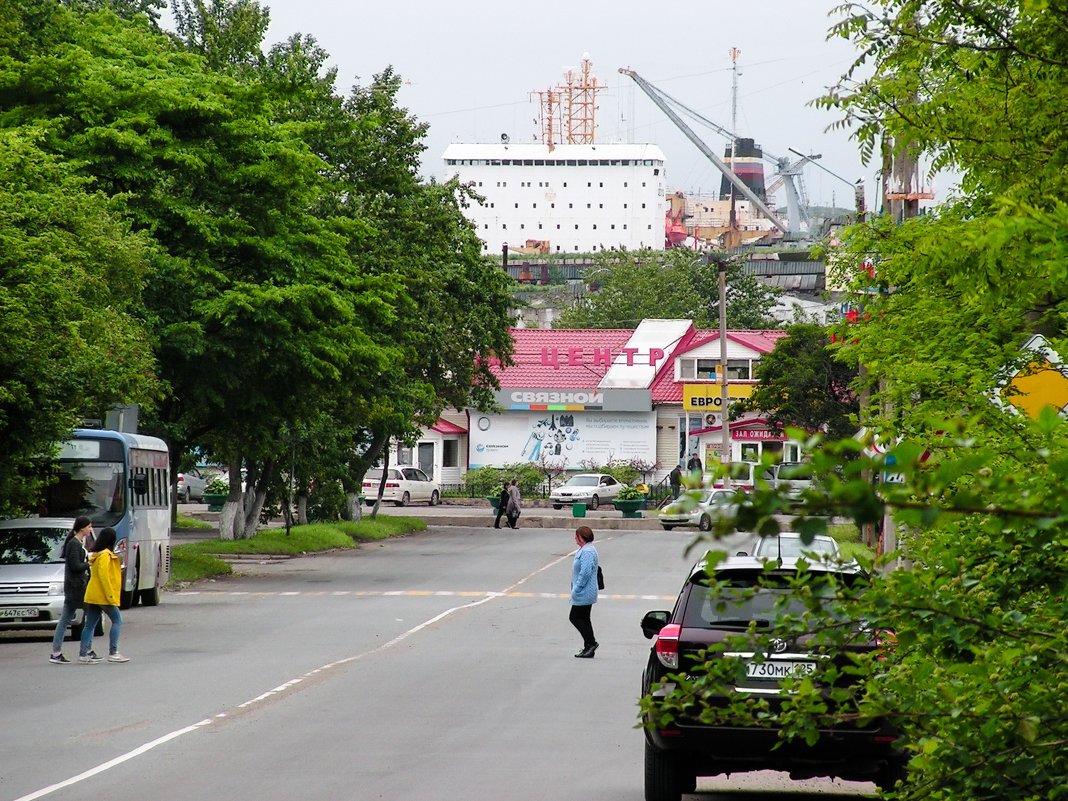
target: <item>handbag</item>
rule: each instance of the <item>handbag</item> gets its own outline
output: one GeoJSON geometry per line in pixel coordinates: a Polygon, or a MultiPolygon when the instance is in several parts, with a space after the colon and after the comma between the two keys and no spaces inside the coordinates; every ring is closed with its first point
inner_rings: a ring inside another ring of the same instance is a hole
{"type": "Polygon", "coordinates": [[[605,587],[603,572],[600,565],[598,565],[597,570],[597,585],[599,590],[603,590],[605,587]]]}

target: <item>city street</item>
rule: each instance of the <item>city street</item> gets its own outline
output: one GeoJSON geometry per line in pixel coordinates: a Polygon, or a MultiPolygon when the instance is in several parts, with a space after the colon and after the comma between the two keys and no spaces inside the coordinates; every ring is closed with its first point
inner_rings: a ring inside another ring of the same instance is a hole
{"type": "MultiPolygon", "coordinates": [[[[121,649],[132,659],[128,664],[52,666],[47,661],[48,637],[26,633],[0,635],[5,724],[0,734],[0,801],[99,799],[114,801],[223,798],[241,801],[371,799],[441,801],[580,799],[584,801],[639,801],[642,797],[643,739],[636,727],[636,696],[649,645],[638,628],[639,619],[649,609],[669,609],[696,553],[684,555],[692,531],[598,530],[597,546],[608,584],[592,614],[600,647],[594,660],[573,659],[581,643],[567,619],[574,521],[560,521],[560,527],[513,531],[445,526],[349,551],[242,567],[237,575],[166,593],[159,607],[126,610],[121,649]]],[[[708,798],[751,796],[805,799],[830,793],[850,797],[872,795],[874,786],[826,781],[792,782],[778,773],[699,781],[708,798]]],[[[723,544],[725,548],[746,547],[743,534],[723,544]]],[[[67,642],[64,653],[74,659],[78,646],[67,642]]]]}

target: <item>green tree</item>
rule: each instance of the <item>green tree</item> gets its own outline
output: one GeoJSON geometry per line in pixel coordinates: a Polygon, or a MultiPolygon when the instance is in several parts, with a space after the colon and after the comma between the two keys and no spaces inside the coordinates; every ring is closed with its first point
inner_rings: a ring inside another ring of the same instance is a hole
{"type": "MultiPolygon", "coordinates": [[[[595,254],[595,268],[586,273],[590,286],[595,289],[560,314],[555,323],[557,328],[633,328],[645,318],[692,319],[697,327],[716,327],[719,323],[719,297],[717,265],[690,251],[674,249],[665,251],[643,251],[635,253],[611,251],[595,254]]],[[[763,285],[753,276],[744,273],[739,263],[733,262],[728,265],[727,286],[727,327],[735,329],[768,329],[779,325],[769,316],[779,293],[763,285]]]]}
{"type": "Polygon", "coordinates": [[[732,406],[732,415],[744,411],[759,410],[765,413],[770,422],[781,427],[791,426],[811,432],[822,432],[835,439],[852,435],[856,431],[859,400],[851,385],[858,375],[856,369],[835,358],[835,347],[830,343],[830,330],[815,323],[789,326],[787,335],[777,342],[774,350],[760,359],[759,382],[751,397],[732,406]]]}
{"type": "Polygon", "coordinates": [[[76,169],[41,150],[37,144],[46,132],[33,128],[0,130],[0,417],[0,447],[6,455],[0,464],[0,509],[32,508],[36,474],[33,465],[85,417],[102,417],[105,410],[119,402],[152,402],[156,391],[149,336],[139,319],[140,291],[155,254],[148,238],[133,234],[105,196],[91,191],[90,182],[78,175],[76,169]]]}
{"type": "MultiPolygon", "coordinates": [[[[855,42],[859,51],[855,68],[820,103],[843,114],[842,124],[854,126],[863,151],[915,149],[935,166],[960,172],[964,196],[904,225],[879,218],[851,228],[833,259],[857,293],[858,321],[840,326],[842,359],[864,367],[873,404],[861,411],[884,443],[899,442],[888,459],[856,457],[861,444],[847,441],[811,452],[824,489],[808,499],[812,509],[850,515],[858,524],[880,524],[890,511],[901,548],[886,565],[904,567],[879,576],[862,595],[849,598],[851,617],[896,632],[897,643],[880,661],[857,665],[857,691],[837,687],[823,700],[808,686],[789,698],[780,721],[783,730],[809,737],[820,720],[890,714],[898,723],[910,773],[896,797],[920,799],[1063,799],[1068,782],[1068,718],[1060,701],[1067,687],[1068,550],[1064,536],[1068,515],[1062,484],[1068,464],[1068,427],[1058,415],[1063,400],[1036,419],[1013,414],[993,403],[1001,371],[1028,361],[1018,350],[1033,333],[1044,332],[1058,352],[1065,353],[1068,247],[1063,110],[1068,103],[1068,3],[1058,0],[1006,4],[995,0],[882,0],[872,9],[846,4],[834,32],[855,42]],[[862,476],[889,469],[904,476],[904,483],[871,486],[862,476]],[[859,267],[867,258],[875,263],[875,281],[859,267]]],[[[774,531],[775,499],[758,491],[737,525],[774,531]]],[[[826,526],[820,517],[803,517],[792,524],[811,534],[826,526]]]]}

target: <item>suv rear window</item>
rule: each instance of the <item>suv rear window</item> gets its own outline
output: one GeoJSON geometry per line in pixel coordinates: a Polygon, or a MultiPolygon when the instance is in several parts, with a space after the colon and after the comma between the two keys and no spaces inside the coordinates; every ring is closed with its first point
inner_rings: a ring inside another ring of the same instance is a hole
{"type": "MultiPolygon", "coordinates": [[[[778,573],[755,570],[740,570],[717,574],[712,581],[703,573],[697,573],[691,579],[691,587],[682,618],[682,626],[696,628],[736,627],[744,629],[754,620],[758,628],[768,626],[778,617],[785,615],[800,616],[806,611],[805,603],[798,597],[790,585],[796,578],[796,574],[778,573]]],[[[810,581],[816,582],[815,593],[830,600],[836,596],[838,587],[852,585],[862,574],[845,573],[839,574],[824,573],[811,576],[810,581]]]]}

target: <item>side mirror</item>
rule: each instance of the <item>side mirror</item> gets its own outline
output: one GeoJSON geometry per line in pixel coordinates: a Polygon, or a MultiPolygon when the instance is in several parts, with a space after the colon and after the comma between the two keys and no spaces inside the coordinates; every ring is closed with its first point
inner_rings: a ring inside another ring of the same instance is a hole
{"type": "Polygon", "coordinates": [[[646,639],[651,639],[657,635],[670,619],[670,612],[666,611],[659,610],[649,612],[644,616],[641,622],[641,628],[646,639]]]}
{"type": "Polygon", "coordinates": [[[131,480],[131,485],[135,494],[138,495],[144,495],[148,493],[148,476],[143,474],[136,474],[131,480]]]}

